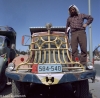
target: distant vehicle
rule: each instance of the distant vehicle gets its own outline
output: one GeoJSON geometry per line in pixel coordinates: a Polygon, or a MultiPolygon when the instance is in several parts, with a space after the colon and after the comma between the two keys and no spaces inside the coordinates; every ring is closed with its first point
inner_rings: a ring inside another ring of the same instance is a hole
{"type": "Polygon", "coordinates": [[[100,60],[100,57],[98,56],[97,56],[96,52],[100,46],[100,43],[93,51],[93,56],[94,60],[100,60]]]}
{"type": "MultiPolygon", "coordinates": [[[[31,34],[30,39],[31,37],[31,43],[28,45],[24,44],[26,35],[22,37],[22,45],[29,46],[30,50],[30,51],[29,55],[27,55],[19,56],[14,59],[16,62],[13,61],[13,62],[9,64],[6,70],[6,75],[7,77],[12,79],[12,93],[14,96],[17,95],[23,95],[27,96],[29,89],[33,86],[41,84],[42,85],[47,85],[49,88],[49,90],[51,86],[59,84],[59,85],[62,84],[70,83],[71,84],[73,88],[73,92],[77,98],[88,98],[89,94],[89,88],[88,79],[93,78],[95,77],[96,73],[94,69],[90,70],[86,70],[82,64],[81,64],[76,56],[75,60],[77,61],[72,61],[70,51],[69,45],[65,32],[65,27],[52,27],[52,25],[51,24],[47,24],[46,27],[31,27],[30,30],[31,34]]],[[[35,98],[38,98],[36,97],[32,96],[35,98]]]]}
{"type": "Polygon", "coordinates": [[[5,75],[5,69],[7,68],[9,61],[8,63],[9,59],[8,61],[9,58],[10,50],[12,44],[15,44],[16,46],[16,33],[12,27],[4,26],[0,26],[0,92],[3,90],[7,82],[7,77],[5,75]]]}

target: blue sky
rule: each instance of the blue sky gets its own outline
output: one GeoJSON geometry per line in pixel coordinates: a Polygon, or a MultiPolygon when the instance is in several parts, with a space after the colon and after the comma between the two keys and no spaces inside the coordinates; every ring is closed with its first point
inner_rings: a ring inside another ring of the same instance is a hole
{"type": "MultiPolygon", "coordinates": [[[[39,26],[41,27],[45,26],[46,23],[52,23],[54,27],[55,26],[64,26],[66,25],[66,21],[69,15],[68,14],[68,8],[71,4],[75,4],[79,9],[81,14],[82,13],[88,14],[88,0],[0,0],[0,25],[3,26],[9,26],[13,27],[16,32],[17,32],[17,36],[16,47],[19,51],[19,48],[22,52],[22,50],[26,50],[29,48],[26,46],[22,46],[21,43],[21,39],[22,35],[30,35],[30,32],[29,27],[35,27],[39,26]]],[[[92,39],[93,45],[93,49],[100,44],[100,9],[100,0],[91,0],[91,13],[94,20],[92,24],[92,35],[93,41],[92,39]]],[[[86,28],[88,43],[89,43],[89,39],[88,34],[89,36],[89,30],[87,26],[87,30],[86,28]]],[[[89,45],[88,46],[88,51],[89,49],[89,45]]]]}

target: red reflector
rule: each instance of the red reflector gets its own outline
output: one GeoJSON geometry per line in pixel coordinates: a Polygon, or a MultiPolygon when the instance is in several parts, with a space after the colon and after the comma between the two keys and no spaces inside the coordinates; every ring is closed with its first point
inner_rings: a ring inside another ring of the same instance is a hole
{"type": "Polygon", "coordinates": [[[32,73],[38,73],[38,64],[33,64],[32,67],[32,73]]]}
{"type": "Polygon", "coordinates": [[[24,58],[19,59],[23,62],[24,60],[24,58]]]}
{"type": "Polygon", "coordinates": [[[79,61],[79,58],[77,57],[75,57],[75,61],[79,61]]]}

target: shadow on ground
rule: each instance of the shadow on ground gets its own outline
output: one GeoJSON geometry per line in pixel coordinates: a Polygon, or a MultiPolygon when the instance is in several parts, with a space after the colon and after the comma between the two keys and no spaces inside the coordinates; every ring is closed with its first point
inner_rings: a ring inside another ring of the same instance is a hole
{"type": "MultiPolygon", "coordinates": [[[[39,85],[35,85],[33,88],[32,86],[30,90],[29,91],[29,95],[28,93],[27,98],[76,98],[73,93],[72,89],[70,85],[65,85],[67,86],[63,85],[62,86],[54,85],[56,86],[51,86],[49,90],[49,86],[39,85]]],[[[1,92],[0,91],[0,95],[4,96],[9,95],[11,95],[11,85],[6,85],[5,89],[1,92]]],[[[97,97],[93,97],[91,91],[89,94],[89,98],[95,98],[97,97]]]]}
{"type": "Polygon", "coordinates": [[[6,85],[3,91],[1,93],[0,91],[0,95],[5,96],[6,95],[10,95],[11,93],[11,85],[6,85]]]}

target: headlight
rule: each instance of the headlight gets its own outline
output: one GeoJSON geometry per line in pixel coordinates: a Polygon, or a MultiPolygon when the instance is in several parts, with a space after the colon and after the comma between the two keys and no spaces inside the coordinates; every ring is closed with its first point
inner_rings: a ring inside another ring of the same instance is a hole
{"type": "Polygon", "coordinates": [[[15,66],[13,63],[9,63],[8,66],[8,68],[11,72],[14,68],[15,66]]]}
{"type": "Polygon", "coordinates": [[[92,62],[87,62],[87,69],[91,69],[89,70],[94,69],[92,62]]]}

